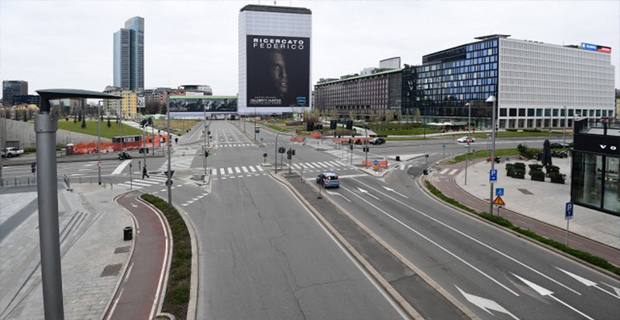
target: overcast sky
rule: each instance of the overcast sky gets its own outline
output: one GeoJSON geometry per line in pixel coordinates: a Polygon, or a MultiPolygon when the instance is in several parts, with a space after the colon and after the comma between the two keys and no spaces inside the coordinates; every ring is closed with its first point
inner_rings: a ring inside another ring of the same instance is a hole
{"type": "MultiPolygon", "coordinates": [[[[246,4],[264,4],[273,5],[273,1],[79,1],[22,1],[0,0],[0,80],[28,80],[31,95],[36,89],[57,88],[75,88],[100,91],[113,83],[113,33],[119,30],[127,19],[136,16],[145,17],[145,84],[146,88],[175,87],[185,84],[206,84],[211,86],[215,95],[233,95],[238,93],[238,11],[246,4]]],[[[616,89],[620,86],[619,66],[620,38],[620,1],[382,1],[293,1],[277,1],[278,6],[306,7],[312,11],[312,81],[359,72],[362,68],[377,66],[381,59],[398,56],[407,64],[420,64],[423,55],[473,41],[474,36],[493,34],[510,34],[513,38],[540,41],[553,44],[577,44],[584,42],[612,47],[612,64],[616,66],[616,89]]]]}

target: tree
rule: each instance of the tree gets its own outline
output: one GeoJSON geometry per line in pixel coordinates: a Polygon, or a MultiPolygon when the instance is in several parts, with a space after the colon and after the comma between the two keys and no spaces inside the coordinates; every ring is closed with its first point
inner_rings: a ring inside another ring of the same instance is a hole
{"type": "Polygon", "coordinates": [[[26,122],[28,121],[28,114],[27,110],[24,109],[23,111],[22,109],[23,121],[26,122]]]}
{"type": "Polygon", "coordinates": [[[419,108],[415,108],[414,113],[414,118],[415,122],[419,124],[420,123],[421,115],[419,108]]]}
{"type": "MultiPolygon", "coordinates": [[[[159,112],[160,106],[159,102],[157,101],[150,101],[145,104],[146,113],[149,114],[156,114],[159,112]]],[[[200,111],[202,111],[201,109],[200,111]]]]}
{"type": "Polygon", "coordinates": [[[357,120],[356,119],[356,111],[355,109],[351,109],[349,112],[349,119],[353,121],[357,120]]]}
{"type": "Polygon", "coordinates": [[[402,109],[398,109],[395,113],[396,118],[399,123],[403,120],[403,118],[402,109]]]}
{"type": "Polygon", "coordinates": [[[109,118],[108,116],[107,127],[110,128],[111,128],[110,116],[109,118]]]}
{"type": "Polygon", "coordinates": [[[81,129],[82,127],[83,129],[86,128],[86,124],[85,117],[82,117],[81,129]]]}
{"type": "Polygon", "coordinates": [[[77,114],[74,113],[74,123],[75,125],[78,121],[77,120],[77,114]]]}
{"type": "Polygon", "coordinates": [[[79,122],[83,121],[83,112],[84,111],[80,110],[78,118],[78,121],[81,121],[79,122]]]}

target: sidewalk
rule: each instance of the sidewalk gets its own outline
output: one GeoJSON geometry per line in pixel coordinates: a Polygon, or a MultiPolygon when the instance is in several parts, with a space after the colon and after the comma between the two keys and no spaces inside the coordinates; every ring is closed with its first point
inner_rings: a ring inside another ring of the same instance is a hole
{"type": "MultiPolygon", "coordinates": [[[[505,194],[502,198],[506,202],[506,206],[500,210],[500,215],[509,220],[515,225],[534,231],[539,234],[562,243],[566,242],[566,221],[564,217],[564,206],[570,199],[570,174],[567,174],[566,185],[550,183],[548,177],[546,182],[532,181],[527,173],[525,179],[515,179],[506,175],[505,163],[494,165],[498,172],[498,182],[495,187],[504,188],[505,194]]],[[[574,216],[570,223],[569,246],[601,257],[616,265],[620,265],[620,238],[618,232],[620,221],[618,217],[582,207],[576,206],[574,216]]],[[[434,172],[427,179],[447,196],[480,212],[488,212],[490,187],[488,177],[490,168],[490,164],[483,160],[470,163],[468,168],[467,185],[465,185],[465,162],[454,165],[437,165],[434,172]]],[[[553,158],[554,165],[560,166],[560,173],[570,173],[569,160],[553,158]]],[[[537,161],[519,161],[529,164],[537,161]]],[[[496,208],[493,214],[497,214],[496,208]]]]}
{"type": "MultiPolygon", "coordinates": [[[[101,319],[105,312],[129,258],[133,242],[123,241],[123,228],[133,225],[131,218],[117,205],[111,200],[114,196],[125,191],[104,189],[97,185],[82,184],[73,186],[74,192],[67,192],[59,185],[59,217],[61,237],[62,272],[65,319],[101,319]]],[[[36,208],[36,189],[28,193],[34,195],[35,207],[33,211],[24,212],[29,215],[26,220],[9,233],[0,244],[0,283],[2,288],[0,298],[0,319],[44,319],[38,228],[38,216],[36,208]]],[[[25,203],[12,207],[15,216],[24,211],[25,203]]],[[[22,193],[5,194],[1,196],[20,199],[22,193]]]]}

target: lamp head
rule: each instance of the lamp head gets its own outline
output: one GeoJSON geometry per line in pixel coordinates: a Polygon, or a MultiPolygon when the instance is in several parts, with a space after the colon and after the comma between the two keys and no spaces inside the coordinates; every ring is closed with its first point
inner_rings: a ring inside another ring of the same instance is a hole
{"type": "Polygon", "coordinates": [[[486,100],[486,102],[490,102],[491,103],[496,101],[496,99],[494,95],[489,96],[486,100]]]}

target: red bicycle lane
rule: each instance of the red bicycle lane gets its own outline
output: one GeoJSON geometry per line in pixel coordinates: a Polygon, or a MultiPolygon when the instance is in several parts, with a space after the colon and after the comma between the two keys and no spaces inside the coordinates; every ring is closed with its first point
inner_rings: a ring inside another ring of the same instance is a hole
{"type": "Polygon", "coordinates": [[[114,201],[122,206],[130,213],[135,224],[133,235],[134,246],[132,256],[104,319],[109,320],[144,319],[154,319],[160,303],[167,277],[168,264],[171,248],[170,237],[165,219],[161,214],[145,202],[140,199],[142,193],[135,191],[120,195],[114,201]]]}

